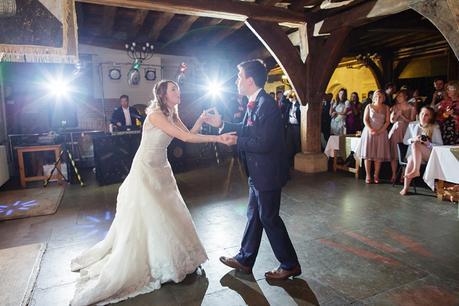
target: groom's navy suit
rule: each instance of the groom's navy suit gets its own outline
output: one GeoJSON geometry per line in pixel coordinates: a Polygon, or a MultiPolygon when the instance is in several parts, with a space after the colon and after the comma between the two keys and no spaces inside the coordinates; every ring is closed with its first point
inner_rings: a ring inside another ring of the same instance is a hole
{"type": "Polygon", "coordinates": [[[248,108],[242,123],[224,123],[222,133],[236,131],[238,135],[237,148],[242,162],[249,178],[249,201],[247,213],[248,220],[239,252],[235,257],[242,265],[252,267],[255,262],[262,236],[263,229],[265,230],[275,255],[281,264],[282,269],[290,270],[298,265],[298,259],[284,224],[279,215],[281,189],[287,181],[289,168],[285,142],[283,125],[281,113],[274,99],[262,89],[256,98],[255,106],[252,110],[248,108]]]}

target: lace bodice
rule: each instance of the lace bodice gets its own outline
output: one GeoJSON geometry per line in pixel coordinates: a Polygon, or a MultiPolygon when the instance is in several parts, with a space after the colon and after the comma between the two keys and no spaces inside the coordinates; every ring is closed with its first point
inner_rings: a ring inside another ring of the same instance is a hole
{"type": "MultiPolygon", "coordinates": [[[[143,130],[141,142],[140,147],[149,150],[166,150],[173,138],[165,133],[160,129],[155,126],[150,122],[149,117],[152,114],[149,114],[145,120],[143,126],[143,130]]],[[[170,116],[169,119],[172,123],[172,119],[170,116]]]]}

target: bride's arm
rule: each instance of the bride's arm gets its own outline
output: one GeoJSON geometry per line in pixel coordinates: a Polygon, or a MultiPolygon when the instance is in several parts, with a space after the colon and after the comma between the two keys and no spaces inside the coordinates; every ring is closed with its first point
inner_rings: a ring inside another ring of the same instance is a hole
{"type": "Polygon", "coordinates": [[[189,132],[193,134],[198,134],[201,128],[203,123],[204,123],[202,113],[195,123],[191,130],[188,129],[181,120],[179,116],[177,114],[177,118],[176,123],[178,127],[184,131],[189,132]]]}
{"type": "Polygon", "coordinates": [[[186,131],[182,129],[168,121],[164,114],[160,112],[153,112],[148,118],[153,125],[157,127],[170,136],[177,138],[185,142],[197,143],[214,142],[221,142],[223,141],[220,135],[209,135],[193,134],[187,129],[186,131]]]}

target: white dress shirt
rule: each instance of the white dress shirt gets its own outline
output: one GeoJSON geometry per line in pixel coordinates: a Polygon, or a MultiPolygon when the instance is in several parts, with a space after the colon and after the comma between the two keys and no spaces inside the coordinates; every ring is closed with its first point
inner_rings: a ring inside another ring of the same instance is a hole
{"type": "Polygon", "coordinates": [[[131,126],[132,124],[131,115],[130,117],[129,107],[126,109],[122,107],[123,112],[125,117],[126,126],[131,126]]]}
{"type": "MultiPolygon", "coordinates": [[[[422,135],[422,129],[419,121],[412,121],[414,122],[410,122],[405,133],[403,141],[404,144],[409,145],[408,152],[407,150],[406,158],[408,158],[411,154],[411,145],[415,140],[418,135],[422,135]]],[[[433,128],[432,134],[432,138],[430,141],[431,145],[434,146],[439,145],[443,145],[443,143],[441,133],[439,127],[435,124],[433,128]]]]}

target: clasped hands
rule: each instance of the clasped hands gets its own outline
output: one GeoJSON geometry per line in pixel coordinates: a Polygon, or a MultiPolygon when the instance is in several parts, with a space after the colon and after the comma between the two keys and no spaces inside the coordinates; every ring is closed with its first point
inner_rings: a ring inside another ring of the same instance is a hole
{"type": "MultiPolygon", "coordinates": [[[[222,128],[223,124],[222,118],[215,107],[211,108],[203,111],[199,119],[200,120],[204,123],[208,124],[213,127],[218,128],[222,128]]],[[[237,144],[237,141],[238,137],[236,133],[237,132],[228,132],[230,133],[225,133],[217,136],[217,141],[224,144],[229,146],[237,144]]]]}

